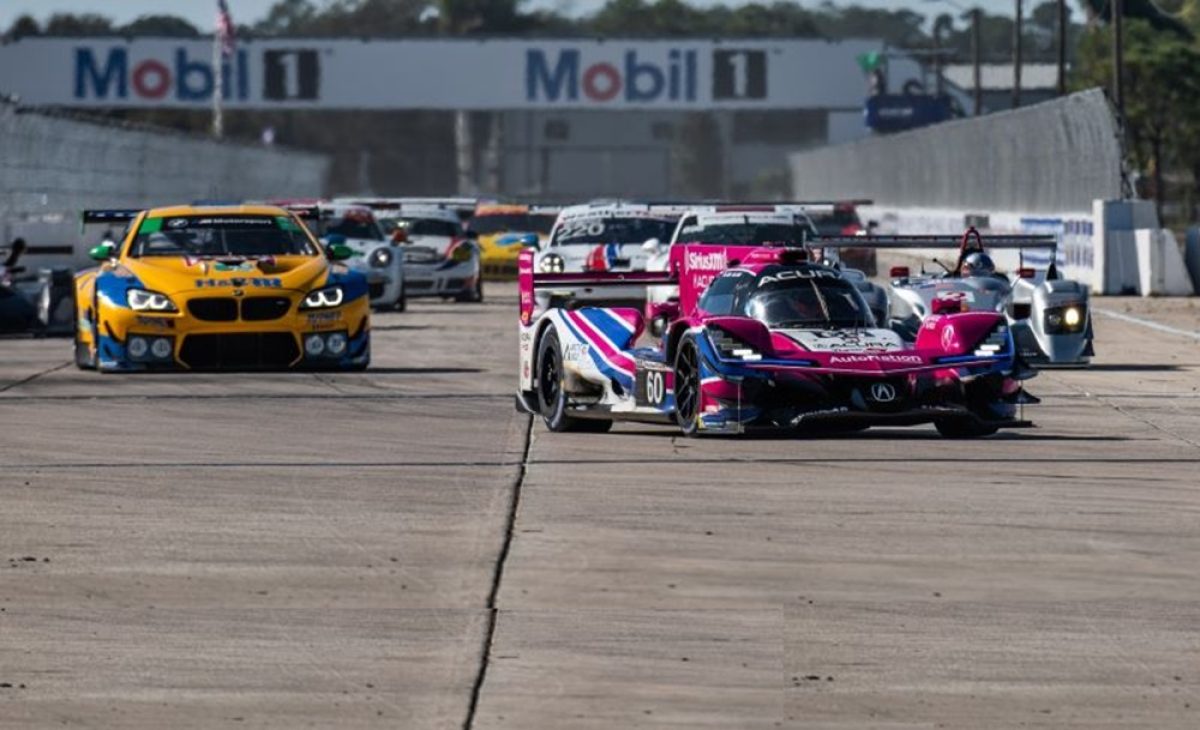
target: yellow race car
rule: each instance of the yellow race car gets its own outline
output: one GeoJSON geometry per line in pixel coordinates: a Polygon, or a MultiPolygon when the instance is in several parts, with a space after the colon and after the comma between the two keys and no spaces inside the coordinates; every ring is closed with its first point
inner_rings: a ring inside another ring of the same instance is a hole
{"type": "Polygon", "coordinates": [[[473,215],[466,224],[467,229],[477,234],[483,272],[488,277],[515,276],[518,257],[523,248],[538,247],[548,237],[560,208],[534,205],[489,203],[478,205],[473,215]]]}
{"type": "Polygon", "coordinates": [[[364,276],[338,263],[353,254],[345,245],[322,246],[293,213],[274,206],[235,205],[229,206],[179,206],[142,211],[128,210],[85,211],[84,223],[129,224],[120,242],[106,240],[89,252],[101,265],[75,274],[76,314],[75,359],[78,367],[110,372],[170,369],[366,369],[370,359],[368,286],[364,276]]]}

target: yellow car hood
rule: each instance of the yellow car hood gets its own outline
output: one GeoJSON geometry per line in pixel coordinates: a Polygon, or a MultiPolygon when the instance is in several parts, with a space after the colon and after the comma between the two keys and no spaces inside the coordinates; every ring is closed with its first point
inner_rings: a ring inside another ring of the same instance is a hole
{"type": "Polygon", "coordinates": [[[254,289],[282,289],[306,291],[322,286],[328,278],[330,263],[322,256],[287,256],[252,258],[203,258],[168,256],[147,256],[138,258],[126,258],[120,263],[148,289],[169,295],[199,289],[223,287],[254,289]]]}

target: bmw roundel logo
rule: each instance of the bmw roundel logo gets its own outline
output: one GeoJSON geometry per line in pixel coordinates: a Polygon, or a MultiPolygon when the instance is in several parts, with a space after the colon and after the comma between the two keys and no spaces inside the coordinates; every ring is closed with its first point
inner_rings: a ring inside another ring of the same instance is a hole
{"type": "Polygon", "coordinates": [[[896,392],[895,387],[888,383],[879,382],[871,385],[870,390],[871,399],[876,402],[881,403],[886,403],[894,401],[896,397],[896,392]]]}

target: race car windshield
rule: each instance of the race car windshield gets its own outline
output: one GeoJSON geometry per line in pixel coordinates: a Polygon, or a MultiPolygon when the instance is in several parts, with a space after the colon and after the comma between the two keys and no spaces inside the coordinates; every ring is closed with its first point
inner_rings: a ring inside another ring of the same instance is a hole
{"type": "Polygon", "coordinates": [[[184,256],[207,257],[231,256],[248,257],[282,255],[315,255],[317,250],[302,228],[289,217],[253,216],[178,216],[163,218],[147,218],[141,225],[131,247],[130,255],[134,257],[167,256],[184,256]]]}
{"type": "Polygon", "coordinates": [[[784,271],[774,275],[764,275],[759,280],[759,287],[747,298],[743,313],[773,328],[862,328],[875,326],[870,310],[853,284],[834,275],[819,272],[815,275],[807,272],[784,271]]]}
{"type": "Polygon", "coordinates": [[[615,243],[620,244],[641,243],[655,237],[663,242],[670,239],[675,223],[668,219],[644,218],[625,218],[609,217],[601,218],[571,220],[560,225],[554,234],[551,246],[566,245],[615,243]]]}
{"type": "Polygon", "coordinates": [[[408,236],[424,236],[454,238],[460,236],[462,231],[460,224],[446,220],[414,218],[401,220],[398,225],[404,228],[408,236]]]}
{"type": "Polygon", "coordinates": [[[369,240],[384,240],[384,235],[381,229],[373,217],[365,214],[348,214],[344,216],[331,216],[321,220],[321,236],[340,235],[348,239],[369,240]]]}
{"type": "Polygon", "coordinates": [[[501,233],[514,232],[524,233],[531,232],[544,234],[549,233],[555,220],[554,216],[519,213],[511,214],[487,214],[475,217],[469,222],[469,228],[481,235],[489,235],[501,233]]]}
{"type": "Polygon", "coordinates": [[[678,241],[693,243],[760,246],[765,245],[800,246],[815,237],[812,231],[802,226],[779,223],[768,224],[738,223],[687,227],[680,231],[678,241]]]}

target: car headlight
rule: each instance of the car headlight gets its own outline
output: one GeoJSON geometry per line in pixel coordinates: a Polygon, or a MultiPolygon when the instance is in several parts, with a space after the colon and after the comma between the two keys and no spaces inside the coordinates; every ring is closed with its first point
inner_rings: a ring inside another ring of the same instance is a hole
{"type": "Polygon", "coordinates": [[[538,267],[541,272],[546,273],[562,273],[565,269],[565,263],[562,257],[556,254],[549,254],[541,258],[538,267]]]}
{"type": "Polygon", "coordinates": [[[385,268],[389,266],[393,258],[393,254],[390,249],[381,247],[374,250],[370,255],[368,260],[370,265],[375,268],[385,268]]]}
{"type": "Polygon", "coordinates": [[[973,355],[987,357],[1000,355],[1008,350],[1009,336],[1009,329],[1005,324],[1001,323],[992,329],[988,336],[978,343],[973,355]]]}
{"type": "Polygon", "coordinates": [[[470,246],[466,244],[461,244],[453,249],[451,253],[451,259],[456,262],[463,263],[471,260],[473,251],[470,246]]]}
{"type": "Polygon", "coordinates": [[[1086,319],[1087,311],[1086,305],[1082,303],[1076,303],[1047,308],[1044,313],[1044,327],[1047,334],[1073,334],[1081,332],[1084,328],[1086,319]]]}
{"type": "Polygon", "coordinates": [[[734,359],[746,361],[755,361],[762,360],[763,355],[751,346],[723,330],[717,329],[710,329],[708,334],[713,345],[723,359],[734,359]]]}
{"type": "Polygon", "coordinates": [[[339,286],[332,286],[310,292],[301,303],[300,310],[310,309],[329,308],[340,306],[343,302],[344,298],[344,290],[339,286]]]}
{"type": "Polygon", "coordinates": [[[169,297],[157,292],[132,288],[127,290],[127,302],[130,308],[136,311],[172,312],[178,312],[177,308],[169,297]]]}

